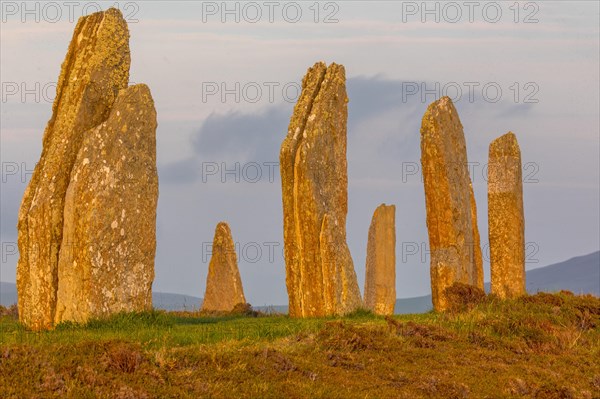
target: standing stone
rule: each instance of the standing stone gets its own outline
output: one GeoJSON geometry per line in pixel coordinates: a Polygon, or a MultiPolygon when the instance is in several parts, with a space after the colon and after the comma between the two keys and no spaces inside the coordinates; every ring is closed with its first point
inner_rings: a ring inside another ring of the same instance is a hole
{"type": "Polygon", "coordinates": [[[346,241],[347,190],[346,129],[348,101],[345,86],[345,73],[343,65],[332,64],[328,67],[320,61],[309,69],[302,83],[302,92],[291,118],[287,136],[281,145],[280,162],[284,218],[284,252],[286,264],[286,282],[289,299],[289,314],[293,317],[309,317],[348,313],[360,307],[362,303],[351,256],[346,241]]]}
{"type": "Polygon", "coordinates": [[[395,250],[396,239],[395,230],[395,206],[382,204],[375,210],[369,230],[366,261],[365,298],[365,307],[380,315],[393,315],[396,299],[396,274],[395,269],[396,265],[395,250]]]}
{"type": "Polygon", "coordinates": [[[220,222],[216,228],[213,242],[211,259],[209,265],[205,294],[203,299],[202,308],[203,311],[217,311],[230,312],[239,304],[245,304],[246,300],[243,292],[243,288],[238,266],[234,243],[229,226],[224,222],[220,222]]]}
{"type": "Polygon", "coordinates": [[[519,146],[515,135],[510,132],[493,141],[489,148],[488,179],[488,215],[491,269],[491,292],[501,298],[512,298],[525,294],[525,247],[521,155],[519,146]]]}
{"type": "Polygon", "coordinates": [[[91,317],[101,317],[122,311],[143,311],[152,309],[151,290],[154,274],[156,210],[158,197],[158,179],[156,167],[156,113],[150,90],[146,85],[139,84],[120,91],[106,121],[85,133],[82,144],[73,167],[65,199],[63,239],[59,254],[57,307],[55,322],[69,321],[84,322],[91,317]]]}
{"type": "Polygon", "coordinates": [[[474,224],[472,218],[475,203],[472,193],[467,161],[466,146],[462,125],[457,112],[450,98],[444,97],[429,106],[422,120],[421,135],[421,160],[424,182],[428,231],[431,257],[430,268],[433,306],[436,311],[444,311],[449,305],[444,291],[455,282],[473,285],[477,285],[475,254],[474,224]]]}
{"type": "Polygon", "coordinates": [[[85,132],[105,121],[119,90],[127,87],[129,76],[130,54],[128,41],[130,36],[126,24],[119,10],[110,9],[105,12],[96,13],[79,19],[61,69],[52,115],[44,133],[42,154],[23,197],[18,220],[18,243],[20,255],[17,267],[17,281],[19,316],[22,323],[35,330],[50,328],[54,319],[58,284],[58,260],[62,239],[64,202],[71,171],[85,132]]]}
{"type": "Polygon", "coordinates": [[[469,187],[470,193],[471,215],[472,224],[473,244],[474,270],[473,268],[474,275],[473,280],[475,286],[484,291],[484,279],[483,264],[482,253],[480,243],[480,235],[477,220],[477,209],[472,184],[470,184],[469,187]]]}

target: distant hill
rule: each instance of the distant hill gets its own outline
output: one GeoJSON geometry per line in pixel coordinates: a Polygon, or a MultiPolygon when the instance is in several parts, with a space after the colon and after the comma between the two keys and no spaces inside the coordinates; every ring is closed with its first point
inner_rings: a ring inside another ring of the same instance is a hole
{"type": "Polygon", "coordinates": [[[534,293],[540,291],[555,292],[553,291],[568,290],[576,294],[584,294],[589,293],[600,297],[600,251],[586,255],[572,258],[566,261],[544,267],[531,270],[527,272],[526,286],[529,293],[534,293]]]}
{"type": "MultiPolygon", "coordinates": [[[[541,291],[552,292],[563,290],[569,290],[576,294],[593,294],[600,297],[600,251],[586,255],[573,258],[566,261],[527,271],[527,292],[534,293],[541,291]]],[[[200,309],[202,299],[197,297],[171,293],[153,292],[153,304],[157,309],[172,310],[186,310],[191,311],[200,309]]],[[[397,299],[395,307],[395,314],[423,313],[432,309],[431,295],[417,297],[397,299]]],[[[17,301],[16,285],[11,283],[0,282],[0,304],[7,307],[17,301]]],[[[277,305],[275,306],[256,306],[255,308],[262,311],[287,313],[287,306],[277,305]]],[[[489,283],[486,283],[486,291],[489,291],[489,283]]]]}
{"type": "MultiPolygon", "coordinates": [[[[543,267],[527,271],[526,276],[526,286],[528,293],[533,294],[541,291],[548,292],[556,292],[562,290],[567,290],[577,294],[593,294],[600,297],[600,251],[586,255],[572,258],[566,261],[543,267]]],[[[431,295],[427,295],[419,297],[398,299],[395,306],[395,314],[418,313],[423,313],[432,309],[431,295]]],[[[490,292],[490,282],[484,284],[486,292],[490,292]]]]}
{"type": "MultiPolygon", "coordinates": [[[[203,300],[197,297],[179,294],[157,292],[153,292],[153,303],[156,308],[166,310],[186,310],[191,311],[199,309],[203,300]]],[[[0,282],[0,305],[8,306],[17,302],[17,298],[16,285],[12,283],[0,282]]]]}
{"type": "Polygon", "coordinates": [[[153,292],[152,296],[154,308],[171,311],[194,311],[199,310],[202,303],[202,298],[179,294],[157,292],[153,292]]]}
{"type": "Polygon", "coordinates": [[[394,311],[395,314],[406,314],[425,313],[432,310],[432,299],[430,294],[425,296],[416,297],[410,298],[403,298],[397,299],[395,304],[394,311]]]}

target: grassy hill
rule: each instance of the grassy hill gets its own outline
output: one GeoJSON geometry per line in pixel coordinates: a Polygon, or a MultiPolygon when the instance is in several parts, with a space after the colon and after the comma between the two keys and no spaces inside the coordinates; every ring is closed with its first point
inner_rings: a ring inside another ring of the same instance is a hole
{"type": "Polygon", "coordinates": [[[590,296],[582,297],[562,294],[539,294],[510,301],[499,301],[489,297],[475,300],[465,296],[456,310],[445,314],[433,313],[382,318],[362,311],[345,318],[307,319],[290,319],[284,316],[253,317],[243,316],[202,317],[194,313],[171,313],[159,312],[117,315],[108,320],[91,322],[84,326],[62,325],[52,332],[34,333],[24,330],[15,319],[5,316],[0,319],[0,398],[351,398],[597,398],[600,391],[600,299],[590,296]]]}

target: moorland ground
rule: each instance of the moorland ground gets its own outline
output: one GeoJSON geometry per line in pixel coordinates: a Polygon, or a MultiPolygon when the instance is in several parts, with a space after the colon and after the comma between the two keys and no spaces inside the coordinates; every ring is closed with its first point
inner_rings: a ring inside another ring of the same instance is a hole
{"type": "Polygon", "coordinates": [[[0,318],[0,398],[437,398],[600,398],[600,299],[592,296],[577,296],[562,291],[559,295],[541,293],[512,300],[501,301],[490,296],[482,298],[461,297],[456,308],[449,312],[381,317],[362,311],[340,318],[292,319],[282,315],[245,314],[212,316],[195,313],[154,312],[119,314],[105,320],[93,320],[84,325],[61,324],[54,331],[38,333],[25,330],[12,314],[0,318]]]}

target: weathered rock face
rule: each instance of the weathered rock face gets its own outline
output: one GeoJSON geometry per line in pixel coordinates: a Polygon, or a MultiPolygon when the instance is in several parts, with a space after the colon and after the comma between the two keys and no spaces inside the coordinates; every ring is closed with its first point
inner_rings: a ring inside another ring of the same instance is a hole
{"type": "Polygon", "coordinates": [[[44,133],[42,153],[23,198],[19,214],[18,229],[18,241],[20,256],[17,268],[17,281],[19,313],[21,322],[33,329],[42,329],[52,327],[57,299],[59,253],[62,240],[64,202],[71,171],[86,131],[103,122],[107,117],[119,90],[127,87],[129,75],[130,56],[128,40],[130,35],[119,10],[111,9],[107,11],[80,18],[77,25],[62,68],[57,86],[57,94],[53,106],[53,113],[44,133]]]}
{"type": "Polygon", "coordinates": [[[55,322],[68,321],[84,322],[92,316],[100,317],[121,311],[136,311],[149,310],[152,306],[151,289],[154,276],[156,209],[158,197],[158,179],[156,167],[156,113],[150,91],[146,85],[140,84],[120,91],[106,121],[83,134],[83,141],[73,168],[65,199],[63,239],[60,249],[58,269],[58,289],[55,322]]]}
{"type": "Polygon", "coordinates": [[[511,298],[525,294],[525,247],[521,155],[519,146],[515,135],[510,132],[493,141],[489,148],[488,179],[488,214],[491,270],[491,292],[502,298],[511,298]]]}
{"type": "Polygon", "coordinates": [[[230,312],[239,304],[245,304],[246,300],[243,292],[243,288],[238,266],[234,243],[229,226],[224,222],[220,222],[216,228],[213,243],[211,260],[210,260],[206,285],[206,289],[202,306],[202,311],[219,311],[230,312]]]}
{"type": "Polygon", "coordinates": [[[395,206],[382,204],[375,210],[369,230],[367,250],[365,289],[364,300],[366,308],[372,310],[375,314],[384,315],[393,315],[396,298],[396,276],[395,269],[396,265],[395,252],[396,237],[395,232],[395,206]]]}
{"type": "Polygon", "coordinates": [[[346,134],[347,110],[347,97],[345,87],[345,72],[343,66],[332,64],[328,67],[323,63],[318,63],[309,69],[303,80],[303,89],[291,119],[287,136],[282,145],[280,155],[284,218],[284,233],[286,269],[286,281],[289,299],[289,314],[293,317],[308,317],[347,313],[361,306],[360,294],[351,256],[346,243],[347,185],[346,134]]]}
{"type": "Polygon", "coordinates": [[[477,285],[476,247],[480,246],[474,236],[476,225],[472,217],[475,210],[475,204],[468,169],[465,139],[462,125],[452,101],[448,97],[444,97],[429,106],[422,120],[421,135],[421,159],[424,181],[428,229],[431,258],[431,281],[434,310],[445,310],[448,306],[445,290],[455,282],[473,285],[477,285]]]}

